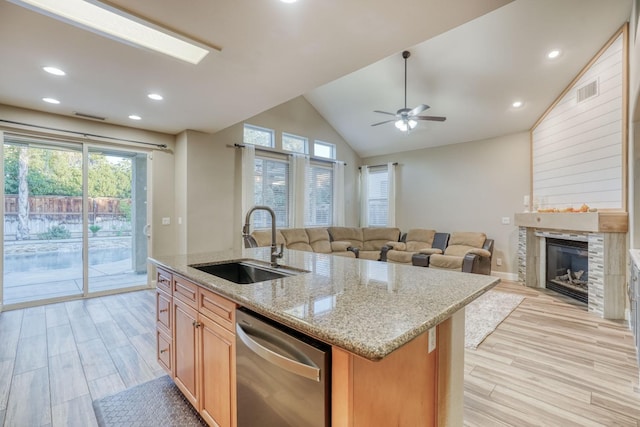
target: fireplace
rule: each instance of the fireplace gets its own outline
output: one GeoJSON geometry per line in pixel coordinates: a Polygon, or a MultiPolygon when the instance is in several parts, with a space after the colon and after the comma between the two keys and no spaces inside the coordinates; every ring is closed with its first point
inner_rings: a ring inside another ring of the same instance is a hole
{"type": "Polygon", "coordinates": [[[546,238],[546,287],[550,289],[578,300],[587,304],[589,294],[588,283],[589,267],[588,242],[550,238],[546,238]]]}

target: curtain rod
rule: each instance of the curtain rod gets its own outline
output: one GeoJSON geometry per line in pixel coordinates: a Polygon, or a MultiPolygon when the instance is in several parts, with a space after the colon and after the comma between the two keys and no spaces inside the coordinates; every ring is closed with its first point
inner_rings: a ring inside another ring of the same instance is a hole
{"type": "MultiPolygon", "coordinates": [[[[303,153],[293,153],[285,152],[278,150],[262,146],[254,146],[256,150],[286,155],[299,154],[303,153]]],[[[325,159],[327,158],[314,157],[307,154],[302,154],[315,161],[331,163],[343,163],[346,167],[347,163],[337,160],[325,159]]],[[[247,146],[243,144],[236,143],[232,145],[227,145],[227,147],[232,148],[244,148],[247,146]]]]}
{"type": "MultiPolygon", "coordinates": [[[[389,165],[387,164],[381,164],[377,165],[363,165],[369,167],[367,168],[381,167],[389,165]]],[[[392,164],[393,166],[397,166],[398,164],[398,162],[393,162],[392,164]]],[[[362,169],[362,166],[361,166],[357,169],[362,169]]]]}
{"type": "Polygon", "coordinates": [[[78,135],[85,137],[90,137],[108,139],[117,141],[133,143],[154,146],[159,148],[166,149],[168,145],[164,144],[159,144],[140,141],[121,138],[88,133],[81,132],[63,129],[44,126],[36,125],[8,120],[0,119],[0,122],[3,122],[11,124],[25,126],[34,128],[67,133],[78,135]]]}

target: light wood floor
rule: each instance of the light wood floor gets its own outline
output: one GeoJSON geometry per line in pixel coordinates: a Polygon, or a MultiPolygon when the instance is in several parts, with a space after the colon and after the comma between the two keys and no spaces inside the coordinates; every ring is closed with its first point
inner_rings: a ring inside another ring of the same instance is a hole
{"type": "Polygon", "coordinates": [[[4,312],[0,314],[0,427],[62,426],[81,427],[97,425],[92,405],[92,401],[155,378],[164,374],[155,359],[155,291],[148,290],[4,312]]]}
{"type": "Polygon", "coordinates": [[[586,311],[585,305],[551,291],[538,291],[518,284],[502,282],[496,289],[525,295],[523,302],[477,349],[465,351],[465,426],[640,426],[640,390],[638,384],[639,375],[632,335],[625,323],[601,319],[586,311]]]}
{"type": "MultiPolygon", "coordinates": [[[[640,391],[632,336],[623,323],[604,320],[588,313],[584,306],[551,292],[544,293],[511,283],[501,283],[497,290],[525,294],[525,301],[475,350],[465,350],[465,426],[640,426],[640,391]]],[[[93,400],[150,380],[163,374],[155,359],[154,291],[142,291],[0,313],[0,426],[94,426],[96,422],[91,404],[93,400]]]]}

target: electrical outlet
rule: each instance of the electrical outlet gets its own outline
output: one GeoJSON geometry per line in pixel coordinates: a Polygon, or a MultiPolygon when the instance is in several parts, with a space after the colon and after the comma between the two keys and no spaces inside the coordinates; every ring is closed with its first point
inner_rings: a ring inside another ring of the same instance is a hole
{"type": "Polygon", "coordinates": [[[428,332],[428,353],[431,353],[436,347],[436,327],[432,327],[428,332]]]}
{"type": "Polygon", "coordinates": [[[162,220],[162,225],[170,225],[170,217],[163,217],[162,220]]]}
{"type": "Polygon", "coordinates": [[[502,260],[501,258],[497,258],[496,261],[496,265],[498,266],[502,266],[502,260]]]}
{"type": "Polygon", "coordinates": [[[509,225],[510,223],[510,217],[502,217],[502,220],[501,221],[503,225],[509,225]]]}

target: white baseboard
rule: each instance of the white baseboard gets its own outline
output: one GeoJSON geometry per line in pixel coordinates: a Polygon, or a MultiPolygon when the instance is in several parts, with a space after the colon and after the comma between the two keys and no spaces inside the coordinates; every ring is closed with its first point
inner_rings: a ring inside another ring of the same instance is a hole
{"type": "Polygon", "coordinates": [[[518,281],[518,274],[514,273],[500,272],[496,271],[492,271],[490,275],[495,276],[505,280],[512,281],[518,281]]]}

